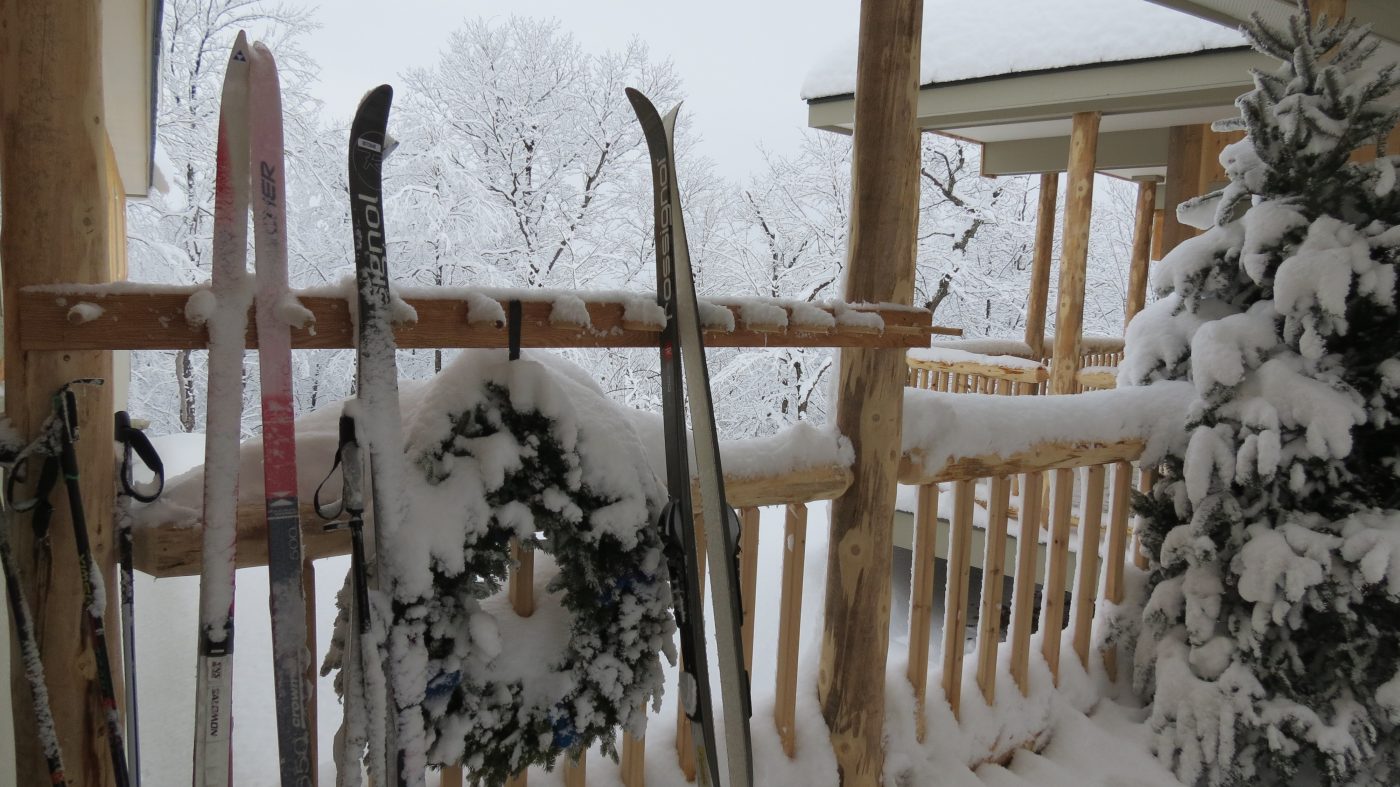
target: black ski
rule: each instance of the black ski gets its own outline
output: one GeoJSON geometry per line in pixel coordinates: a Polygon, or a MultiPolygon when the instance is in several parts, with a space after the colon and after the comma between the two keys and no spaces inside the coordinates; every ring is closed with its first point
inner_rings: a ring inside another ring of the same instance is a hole
{"type": "Polygon", "coordinates": [[[631,88],[626,92],[642,125],[649,149],[654,188],[655,226],[659,302],[668,317],[661,339],[661,369],[668,486],[671,498],[664,517],[684,666],[681,696],[697,747],[697,777],[700,783],[721,785],[706,654],[701,579],[694,523],[705,523],[716,624],[717,651],[724,714],[728,786],[745,787],[752,784],[753,765],[749,726],[751,707],[748,676],[744,665],[741,633],[743,613],[738,574],[739,519],[726,503],[695,292],[688,254],[674,159],[674,125],[679,106],[662,118],[646,96],[631,88]],[[682,381],[682,365],[690,403],[701,497],[699,517],[691,500],[682,381]],[[701,774],[708,769],[708,782],[701,774]]]}
{"type": "MultiPolygon", "coordinates": [[[[352,124],[349,149],[349,191],[355,247],[358,317],[356,442],[365,448],[373,515],[364,544],[364,580],[372,597],[383,599],[392,595],[392,540],[405,519],[403,443],[389,281],[387,268],[382,187],[382,162],[393,146],[386,132],[393,91],[389,85],[380,85],[363,97],[352,124]]],[[[399,739],[395,673],[384,664],[368,663],[369,648],[362,645],[360,666],[370,715],[370,771],[376,785],[399,785],[422,782],[422,774],[405,774],[406,758],[399,739]],[[382,736],[379,729],[378,713],[384,714],[382,736]]],[[[392,664],[396,656],[392,639],[386,647],[386,659],[392,664]]],[[[377,635],[384,636],[390,621],[383,620],[377,635]]],[[[375,631],[374,625],[367,625],[364,631],[375,631]]]]}

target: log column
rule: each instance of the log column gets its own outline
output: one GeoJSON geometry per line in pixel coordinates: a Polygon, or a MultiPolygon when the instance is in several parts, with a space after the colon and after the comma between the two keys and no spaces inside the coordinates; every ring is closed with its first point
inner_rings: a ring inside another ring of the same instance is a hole
{"type": "Polygon", "coordinates": [[[1161,253],[1164,257],[1181,242],[1198,234],[1195,229],[1177,221],[1176,209],[1184,201],[1202,193],[1202,182],[1199,164],[1202,153],[1202,139],[1204,127],[1197,125],[1171,127],[1169,132],[1165,202],[1163,217],[1161,253]]]}
{"type": "MultiPolygon", "coordinates": [[[[892,531],[906,366],[904,350],[841,350],[836,424],[852,442],[855,453],[852,486],[832,504],[830,542],[818,692],[843,785],[879,785],[884,763],[885,672],[890,614],[892,531]]],[[[912,303],[918,211],[919,140],[916,121],[922,0],[863,0],[861,5],[852,176],[852,208],[844,296],[849,301],[912,303]]]]}
{"type": "Polygon", "coordinates": [[[1035,239],[1025,332],[1025,342],[1030,348],[1030,358],[1038,360],[1044,356],[1044,337],[1048,300],[1059,173],[1041,173],[1035,239]]]}
{"type": "Polygon", "coordinates": [[[1157,177],[1139,179],[1134,234],[1124,321],[1125,331],[1132,318],[1145,307],[1149,265],[1152,249],[1157,183],[1157,177]]]}
{"type": "MultiPolygon", "coordinates": [[[[101,70],[100,6],[96,0],[0,0],[0,38],[4,39],[0,118],[0,191],[3,195],[3,232],[0,236],[0,258],[3,262],[6,411],[22,434],[32,436],[50,409],[50,397],[60,384],[79,377],[111,377],[111,354],[104,352],[19,352],[18,289],[27,285],[60,282],[96,283],[111,280],[113,254],[119,253],[124,239],[112,237],[112,195],[122,187],[107,165],[101,70]]],[[[12,530],[13,545],[36,621],[55,719],[70,782],[92,787],[114,783],[96,696],[93,661],[83,624],[83,598],[71,524],[63,494],[54,495],[58,512],[51,528],[51,551],[37,546],[27,525],[12,530]]],[[[79,391],[82,437],[77,449],[94,557],[106,574],[108,632],[118,631],[113,577],[112,498],[112,400],[109,387],[79,391]]],[[[29,691],[21,671],[11,675],[18,773],[33,779],[47,770],[37,739],[29,691]]],[[[119,665],[120,653],[110,653],[113,665],[119,665]]]]}
{"type": "Polygon", "coordinates": [[[1050,386],[1051,394],[1074,393],[1080,355],[1089,235],[1097,140],[1100,116],[1096,111],[1074,114],[1069,158],[1065,216],[1058,288],[1057,316],[1050,386]]]}

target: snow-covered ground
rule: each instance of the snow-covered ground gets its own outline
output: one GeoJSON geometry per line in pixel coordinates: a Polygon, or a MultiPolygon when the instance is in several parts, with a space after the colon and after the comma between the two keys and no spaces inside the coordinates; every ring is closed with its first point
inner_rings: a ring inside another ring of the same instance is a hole
{"type": "MultiPolygon", "coordinates": [[[[1003,658],[998,705],[992,710],[981,703],[970,669],[965,676],[963,723],[955,722],[938,689],[938,632],[930,659],[929,732],[923,745],[914,740],[913,696],[904,680],[908,621],[897,611],[892,625],[887,703],[887,783],[900,784],[1097,785],[1175,785],[1169,773],[1149,755],[1143,712],[1099,697],[1105,688],[1100,675],[1085,675],[1067,650],[1060,690],[1052,690],[1048,671],[1036,657],[1030,698],[1021,698],[1013,687],[1003,658]],[[1052,743],[1039,755],[1019,751],[1006,767],[985,764],[974,772],[967,766],[1002,742],[1019,740],[1048,725],[1052,743]]],[[[778,609],[783,546],[783,509],[765,509],[762,514],[753,673],[756,783],[768,785],[835,785],[836,766],[815,694],[826,564],[828,505],[811,506],[805,570],[798,705],[798,755],[791,761],[783,754],[773,721],[778,609]]],[[[198,581],[194,578],[154,579],[138,574],[137,605],[143,775],[150,784],[177,783],[187,778],[191,760],[198,581]]],[[[249,568],[238,573],[234,694],[236,783],[253,787],[278,784],[266,570],[249,568]]],[[[685,783],[675,763],[675,673],[669,669],[662,709],[651,716],[647,742],[647,784],[679,787],[685,783]]],[[[558,608],[544,589],[553,569],[543,554],[537,562],[536,586],[539,609],[529,624],[511,624],[506,599],[494,599],[485,606],[502,620],[507,650],[513,639],[538,636],[534,629],[557,616],[558,608]]],[[[334,601],[349,563],[347,557],[317,561],[317,624],[318,662],[329,640],[334,601]]],[[[329,754],[341,711],[328,677],[319,681],[318,722],[322,778],[334,772],[329,754]]],[[[161,446],[172,475],[199,459],[198,436],[185,436],[161,446]]],[[[617,765],[595,753],[587,763],[590,783],[617,784],[617,765]]],[[[558,773],[530,773],[531,785],[562,784],[558,773]]]]}

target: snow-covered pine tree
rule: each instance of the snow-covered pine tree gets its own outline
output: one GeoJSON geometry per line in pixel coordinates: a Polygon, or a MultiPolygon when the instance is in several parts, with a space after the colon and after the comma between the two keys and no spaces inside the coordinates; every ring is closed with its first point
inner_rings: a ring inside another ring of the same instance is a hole
{"type": "Polygon", "coordinates": [[[1190,439],[1164,459],[1161,479],[1139,505],[1152,571],[1136,658],[1138,689],[1151,696],[1157,754],[1188,784],[1292,783],[1306,773],[1330,784],[1394,784],[1400,776],[1400,429],[1400,321],[1396,307],[1396,265],[1400,258],[1400,192],[1395,186],[1396,157],[1387,158],[1381,141],[1396,123],[1397,66],[1372,62],[1378,44],[1365,28],[1313,19],[1305,0],[1285,31],[1255,21],[1247,28],[1256,48],[1282,62],[1273,73],[1255,72],[1255,88],[1237,101],[1248,136],[1221,153],[1230,184],[1200,204],[1215,204],[1213,227],[1170,253],[1153,276],[1160,299],[1130,325],[1123,383],[1190,379],[1198,396],[1184,427],[1190,439]],[[1353,162],[1352,151],[1375,143],[1375,161],[1353,162]]]}

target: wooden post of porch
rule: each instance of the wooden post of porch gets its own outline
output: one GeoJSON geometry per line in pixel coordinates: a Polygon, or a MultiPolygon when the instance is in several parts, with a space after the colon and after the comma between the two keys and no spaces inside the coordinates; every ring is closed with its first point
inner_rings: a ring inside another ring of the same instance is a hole
{"type": "MultiPolygon", "coordinates": [[[[19,292],[24,286],[56,282],[97,283],[111,280],[115,262],[124,250],[124,238],[112,238],[113,194],[122,193],[119,179],[109,166],[103,104],[100,5],[96,0],[0,0],[0,140],[0,190],[4,220],[0,246],[3,275],[6,411],[21,434],[31,438],[51,409],[51,397],[60,384],[82,377],[111,377],[111,354],[106,352],[20,352],[19,292]]],[[[56,494],[50,549],[36,544],[29,526],[12,527],[12,543],[35,620],[56,725],[70,783],[99,787],[115,783],[95,689],[90,642],[83,633],[84,601],[71,521],[64,495],[56,494]]],[[[103,571],[108,599],[114,599],[112,398],[109,386],[83,388],[78,394],[82,438],[77,446],[93,556],[103,571]]],[[[14,669],[11,682],[17,774],[47,774],[23,670],[14,669]]],[[[108,632],[116,632],[116,604],[108,604],[108,632]]],[[[18,664],[18,649],[11,639],[12,663],[18,664]]],[[[120,653],[109,653],[119,666],[120,653]]]]}
{"type": "MultiPolygon", "coordinates": [[[[843,785],[878,785],[884,762],[883,736],[886,658],[888,649],[892,560],[892,531],[906,366],[904,350],[845,350],[841,352],[836,425],[854,447],[853,481],[847,491],[833,502],[818,692],[843,785]]],[[[923,0],[863,0],[861,5],[852,172],[852,204],[844,296],[848,301],[912,303],[918,212],[919,141],[916,116],[923,0]]]]}
{"type": "Polygon", "coordinates": [[[1053,248],[1053,242],[1059,173],[1041,173],[1037,217],[1037,223],[1025,331],[1025,343],[1029,346],[1031,359],[1038,360],[1044,356],[1044,339],[1053,248]]]}
{"type": "Polygon", "coordinates": [[[1080,353],[1086,280],[1087,258],[1097,142],[1100,114],[1096,112],[1083,112],[1074,114],[1069,157],[1065,217],[1063,234],[1053,358],[1051,369],[1050,392],[1054,394],[1066,394],[1075,392],[1080,353]]]}
{"type": "Polygon", "coordinates": [[[1203,127],[1199,125],[1188,125],[1170,127],[1167,157],[1167,171],[1165,187],[1165,205],[1163,213],[1161,251],[1163,257],[1183,241],[1198,234],[1195,229],[1177,221],[1176,207],[1186,200],[1202,193],[1201,171],[1199,165],[1202,152],[1203,127]]]}
{"type": "Polygon", "coordinates": [[[1138,179],[1138,196],[1136,206],[1135,226],[1124,320],[1125,329],[1135,315],[1145,307],[1149,261],[1151,256],[1157,185],[1157,177],[1138,179]]]}

